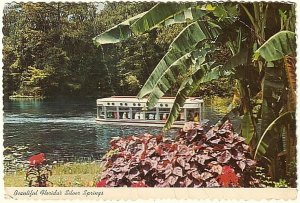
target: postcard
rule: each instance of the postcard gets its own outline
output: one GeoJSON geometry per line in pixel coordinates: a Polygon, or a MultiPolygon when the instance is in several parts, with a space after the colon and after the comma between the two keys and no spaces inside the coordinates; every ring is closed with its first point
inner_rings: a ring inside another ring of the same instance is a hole
{"type": "Polygon", "coordinates": [[[300,131],[296,127],[297,86],[296,75],[297,54],[296,27],[297,1],[245,1],[237,2],[221,1],[137,1],[6,1],[2,4],[2,117],[4,197],[8,199],[29,200],[60,200],[67,199],[88,200],[185,199],[252,200],[271,199],[292,200],[297,198],[297,135],[300,131]]]}

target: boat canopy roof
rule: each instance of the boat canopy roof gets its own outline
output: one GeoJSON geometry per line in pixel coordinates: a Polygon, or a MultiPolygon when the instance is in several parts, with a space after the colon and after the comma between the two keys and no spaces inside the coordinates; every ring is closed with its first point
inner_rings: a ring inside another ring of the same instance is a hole
{"type": "MultiPolygon", "coordinates": [[[[147,98],[141,99],[135,98],[137,97],[123,96],[113,96],[113,97],[97,99],[97,105],[110,106],[115,106],[142,107],[146,107],[147,98]]],[[[159,108],[167,107],[169,108],[173,106],[172,105],[175,99],[175,97],[161,97],[163,98],[159,99],[155,107],[161,107],[159,108]]],[[[205,102],[201,99],[197,97],[189,97],[186,101],[184,107],[184,108],[188,108],[197,107],[202,103],[204,103],[205,102]]]]}

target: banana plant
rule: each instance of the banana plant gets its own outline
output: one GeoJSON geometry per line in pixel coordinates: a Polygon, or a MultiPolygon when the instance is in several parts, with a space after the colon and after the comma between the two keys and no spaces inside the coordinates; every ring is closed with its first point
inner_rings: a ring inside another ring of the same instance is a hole
{"type": "MultiPolygon", "coordinates": [[[[295,33],[291,31],[281,31],[270,37],[254,54],[254,60],[259,60],[260,57],[264,59],[267,63],[278,64],[271,67],[267,67],[266,73],[269,73],[266,77],[270,77],[270,71],[278,73],[280,71],[284,73],[282,77],[287,79],[281,84],[274,80],[274,75],[272,76],[273,90],[267,89],[269,92],[269,97],[275,94],[274,92],[281,88],[287,91],[282,91],[287,101],[281,105],[277,115],[274,114],[268,117],[272,119],[263,132],[257,144],[254,156],[256,158],[266,154],[266,147],[270,146],[276,140],[283,139],[283,147],[284,153],[277,151],[272,154],[286,154],[286,160],[288,164],[296,160],[296,137],[295,133],[296,119],[295,115],[296,105],[296,84],[295,61],[296,39],[295,33]],[[283,132],[285,132],[285,136],[283,136],[283,132]]],[[[268,104],[264,104],[268,108],[268,104]]],[[[275,175],[276,176],[276,171],[274,171],[275,175]]],[[[271,84],[266,84],[266,86],[271,84]]]]}
{"type": "MultiPolygon", "coordinates": [[[[169,25],[175,23],[189,23],[171,43],[168,51],[158,64],[138,94],[138,98],[148,98],[147,104],[148,108],[152,108],[156,103],[177,81],[178,75],[184,77],[184,81],[190,80],[190,72],[197,74],[192,68],[203,68],[202,64],[212,60],[211,57],[217,48],[217,43],[220,35],[224,34],[222,31],[223,27],[228,27],[234,23],[237,12],[237,8],[236,4],[213,6],[209,4],[190,3],[186,4],[163,3],[159,3],[148,11],[140,15],[134,17],[93,38],[95,44],[99,45],[109,43],[115,43],[128,38],[134,35],[142,34],[159,26],[169,25]],[[209,15],[213,15],[212,19],[209,15]]],[[[171,111],[165,129],[169,128],[178,115],[178,111],[171,111]]],[[[213,75],[208,72],[204,75],[206,82],[216,79],[215,76],[208,80],[209,75],[213,75]]],[[[223,72],[228,71],[228,67],[223,72]]],[[[189,95],[193,92],[191,91],[189,95]]]]}
{"type": "MultiPolygon", "coordinates": [[[[97,36],[93,40],[96,45],[119,42],[135,35],[139,35],[161,26],[166,26],[177,23],[184,23],[186,26],[171,43],[167,52],[157,65],[138,94],[138,98],[148,98],[147,105],[150,109],[155,105],[159,98],[166,94],[173,85],[178,83],[177,77],[181,75],[180,86],[164,129],[169,129],[176,119],[185,100],[202,84],[224,77],[231,77],[236,79],[242,118],[241,133],[251,145],[257,156],[266,154],[269,149],[268,138],[272,137],[269,132],[276,127],[267,127],[271,125],[276,126],[279,122],[273,123],[282,112],[270,108],[270,103],[274,103],[273,94],[277,95],[276,88],[280,87],[282,95],[285,83],[281,74],[285,71],[279,69],[281,60],[285,58],[286,68],[285,75],[288,79],[290,86],[295,83],[293,75],[293,55],[295,51],[295,33],[288,31],[280,31],[282,26],[278,28],[278,33],[271,37],[266,31],[268,12],[278,12],[277,7],[271,4],[260,2],[251,4],[233,3],[214,4],[208,3],[159,3],[149,10],[124,22],[97,36]],[[219,48],[220,44],[227,45],[231,51],[231,55],[225,63],[219,63],[214,60],[214,55],[219,48]],[[262,123],[257,122],[253,112],[253,98],[261,92],[262,104],[261,112],[262,123]],[[243,21],[248,18],[248,25],[243,21]],[[259,127],[263,133],[257,132],[259,127]],[[268,132],[264,133],[267,128],[268,132]]],[[[288,25],[292,25],[291,18],[287,17],[289,21],[288,25]]],[[[289,98],[296,98],[291,92],[289,98]]],[[[294,91],[294,87],[289,89],[294,91]]]]}

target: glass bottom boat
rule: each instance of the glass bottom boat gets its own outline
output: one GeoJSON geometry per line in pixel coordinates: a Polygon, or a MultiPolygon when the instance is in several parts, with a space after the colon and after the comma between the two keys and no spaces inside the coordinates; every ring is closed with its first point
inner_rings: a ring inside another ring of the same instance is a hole
{"type": "MultiPolygon", "coordinates": [[[[173,97],[164,97],[159,100],[153,109],[148,109],[146,105],[147,99],[137,99],[136,97],[120,96],[113,96],[113,97],[97,99],[97,119],[96,119],[98,123],[118,125],[148,126],[152,126],[163,127],[169,115],[175,98],[173,97]]],[[[204,102],[201,98],[191,97],[186,100],[177,119],[174,123],[172,127],[182,127],[185,123],[190,121],[199,123],[203,120],[204,116],[204,102]]]]}

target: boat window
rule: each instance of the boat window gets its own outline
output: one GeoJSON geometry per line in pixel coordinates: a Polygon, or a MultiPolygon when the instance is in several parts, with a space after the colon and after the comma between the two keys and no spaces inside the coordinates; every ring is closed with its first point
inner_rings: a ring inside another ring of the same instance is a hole
{"type": "Polygon", "coordinates": [[[138,102],[138,106],[141,106],[140,102],[139,104],[138,102]]]}
{"type": "Polygon", "coordinates": [[[105,119],[105,114],[103,105],[101,105],[97,107],[98,109],[97,108],[98,118],[103,119],[105,119]]]}
{"type": "Polygon", "coordinates": [[[133,106],[136,106],[135,102],[134,104],[133,102],[133,106]]]}
{"type": "Polygon", "coordinates": [[[118,119],[117,110],[117,108],[113,106],[107,106],[106,109],[106,118],[109,119],[118,119]]]}
{"type": "Polygon", "coordinates": [[[190,108],[192,109],[187,109],[187,121],[191,121],[198,122],[200,121],[200,117],[199,110],[198,108],[190,108]]]}
{"type": "Polygon", "coordinates": [[[121,106],[123,106],[123,103],[120,103],[121,106]]]}
{"type": "Polygon", "coordinates": [[[168,104],[165,104],[165,107],[168,107],[168,104]]]}
{"type": "Polygon", "coordinates": [[[108,105],[110,105],[109,101],[107,104],[108,105]]]}
{"type": "Polygon", "coordinates": [[[119,119],[131,119],[131,113],[129,108],[127,107],[119,107],[119,119]]]}
{"type": "Polygon", "coordinates": [[[159,114],[158,112],[159,115],[158,116],[159,120],[166,120],[168,118],[170,111],[170,109],[168,108],[159,108],[159,114]]]}
{"type": "Polygon", "coordinates": [[[115,105],[115,103],[112,103],[112,105],[115,105]]]}
{"type": "Polygon", "coordinates": [[[132,119],[139,120],[143,120],[144,118],[144,114],[145,114],[143,110],[141,109],[143,108],[138,107],[136,108],[132,108],[132,119]]]}
{"type": "Polygon", "coordinates": [[[125,103],[125,107],[126,106],[129,104],[125,103]]]}
{"type": "Polygon", "coordinates": [[[160,107],[163,107],[163,104],[160,104],[160,107]]]}
{"type": "Polygon", "coordinates": [[[156,109],[154,108],[150,109],[149,110],[145,112],[145,119],[148,120],[158,120],[157,116],[156,115],[156,109]]]}

